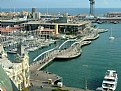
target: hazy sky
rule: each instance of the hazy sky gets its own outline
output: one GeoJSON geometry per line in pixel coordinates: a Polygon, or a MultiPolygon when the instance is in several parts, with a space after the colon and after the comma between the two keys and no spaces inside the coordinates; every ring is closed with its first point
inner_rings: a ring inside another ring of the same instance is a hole
{"type": "MultiPolygon", "coordinates": [[[[89,0],[0,0],[0,8],[15,8],[13,7],[18,8],[33,8],[31,7],[40,8],[48,8],[46,7],[51,8],[89,8],[89,0]]],[[[121,0],[95,0],[95,8],[121,8],[121,0]]]]}

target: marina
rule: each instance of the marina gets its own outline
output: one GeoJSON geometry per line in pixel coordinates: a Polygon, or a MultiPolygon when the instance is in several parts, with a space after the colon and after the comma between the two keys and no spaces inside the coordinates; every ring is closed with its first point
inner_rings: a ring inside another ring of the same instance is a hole
{"type": "MultiPolygon", "coordinates": [[[[119,36],[121,36],[119,32],[120,32],[120,24],[115,25],[113,24],[104,24],[100,25],[97,25],[101,28],[110,29],[110,27],[113,27],[112,31],[116,37],[117,38],[113,41],[110,41],[108,37],[110,34],[110,32],[105,33],[101,35],[100,36],[99,38],[91,43],[91,45],[84,47],[81,56],[75,59],[72,59],[69,61],[56,62],[56,59],[53,64],[51,64],[48,68],[47,67],[48,71],[53,72],[60,75],[62,77],[63,77],[65,85],[75,87],[82,88],[86,87],[84,85],[84,80],[83,80],[85,76],[84,74],[89,75],[86,77],[87,81],[87,87],[90,89],[95,89],[99,87],[101,87],[104,76],[105,71],[108,69],[113,69],[117,70],[119,76],[121,75],[120,70],[120,56],[121,50],[120,52],[121,45],[120,47],[121,39],[120,41],[121,37],[119,36]],[[61,74],[59,71],[61,68],[61,74]],[[82,66],[84,65],[89,65],[87,66],[82,66]],[[67,77],[70,76],[69,78],[67,77]]],[[[120,87],[121,81],[120,83],[120,78],[119,78],[117,87],[116,91],[120,91],[121,88],[120,87]]],[[[46,71],[46,68],[45,69],[46,71]]]]}
{"type": "MultiPolygon", "coordinates": [[[[46,33],[42,33],[45,38],[46,39],[42,39],[40,38],[39,40],[38,36],[40,36],[39,33],[35,36],[34,34],[40,31],[36,31],[32,34],[34,35],[29,37],[31,38],[27,39],[28,35],[27,38],[25,35],[27,34],[21,34],[21,32],[18,32],[22,35],[20,36],[18,33],[18,38],[15,38],[15,40],[12,36],[11,39],[12,40],[14,40],[13,44],[12,42],[9,43],[9,41],[7,42],[6,43],[11,44],[7,47],[9,48],[10,46],[14,48],[14,47],[18,47],[18,43],[19,43],[20,43],[22,47],[23,45],[22,50],[24,50],[30,52],[30,55],[32,54],[31,53],[37,50],[42,50],[37,57],[37,54],[34,59],[31,59],[33,55],[31,56],[30,57],[30,62],[29,60],[30,66],[30,71],[31,73],[35,73],[37,71],[41,70],[46,67],[48,67],[48,64],[52,62],[53,60],[57,60],[58,59],[62,60],[65,59],[63,60],[69,59],[69,60],[80,57],[83,53],[82,54],[82,49],[81,47],[85,45],[91,44],[91,41],[89,40],[94,40],[98,38],[99,38],[99,33],[103,32],[107,32],[107,29],[102,29],[90,27],[89,27],[84,31],[87,32],[81,35],[84,35],[80,38],[73,37],[71,36],[67,36],[66,34],[66,36],[62,42],[62,43],[59,44],[61,45],[55,44],[54,45],[55,41],[59,42],[57,40],[47,39],[47,36],[49,39],[49,35],[47,34],[51,34],[47,31],[49,30],[45,30],[46,33]],[[41,45],[47,46],[47,48],[43,49],[42,49],[41,45]],[[49,46],[51,43],[55,46],[50,46],[50,49],[49,46]],[[14,41],[19,41],[17,44],[17,42],[14,41]],[[55,48],[52,47],[56,46],[55,47],[55,48]],[[23,40],[22,38],[23,36],[23,40]]],[[[2,42],[5,47],[5,44],[4,39],[2,42]]],[[[56,33],[58,33],[56,29],[57,29],[56,27],[55,32],[56,33]]],[[[13,53],[12,49],[11,52],[12,53],[13,53]]],[[[87,24],[89,24],[88,22],[87,24]]],[[[55,26],[57,26],[56,24],[55,26]]],[[[31,33],[30,31],[29,33],[31,33]]],[[[81,88],[83,88],[82,86],[81,88]]],[[[10,49],[9,50],[10,52],[10,49]]]]}
{"type": "Polygon", "coordinates": [[[102,2],[103,1],[89,0],[85,1],[80,4],[81,1],[77,1],[75,2],[67,0],[68,1],[41,1],[29,1],[21,2],[13,0],[8,0],[5,5],[5,1],[1,1],[0,14],[0,75],[0,91],[54,91],[121,91],[121,70],[120,72],[121,59],[121,9],[116,7],[120,7],[119,1],[114,2],[113,0],[109,2],[108,1],[102,2]],[[84,8],[88,4],[86,3],[90,4],[88,8],[84,8]],[[25,7],[31,7],[29,8],[23,8],[25,7]],[[81,6],[82,8],[78,8],[81,6]]]}
{"type": "MultiPolygon", "coordinates": [[[[6,48],[11,48],[9,47],[17,48],[17,52],[19,52],[21,49],[22,53],[23,51],[27,51],[30,52],[30,53],[40,49],[41,50],[43,51],[39,52],[39,55],[36,57],[31,61],[31,55],[30,57],[30,61],[29,59],[30,66],[29,70],[31,74],[30,77],[38,71],[43,69],[44,67],[48,66],[49,63],[55,59],[73,59],[80,56],[82,53],[82,48],[81,48],[82,46],[90,44],[92,42],[89,40],[93,40],[98,38],[99,36],[100,31],[102,32],[106,30],[95,29],[92,27],[88,28],[90,30],[85,30],[87,33],[83,33],[85,34],[83,37],[79,38],[74,38],[73,40],[72,36],[68,36],[68,38],[63,39],[65,40],[57,39],[61,41],[60,44],[60,45],[55,43],[58,42],[58,41],[50,39],[47,39],[47,36],[50,36],[46,34],[46,35],[43,34],[45,38],[46,39],[41,39],[37,38],[38,34],[36,37],[30,36],[29,40],[28,38],[27,40],[25,34],[21,34],[21,31],[20,33],[19,31],[20,34],[18,34],[18,38],[14,39],[15,38],[11,36],[11,40],[14,41],[13,43],[8,41],[9,42],[6,42],[9,46],[5,46],[4,42],[5,44],[5,42],[2,38],[2,43],[5,47],[6,48]],[[41,44],[46,46],[48,47],[42,50],[41,46],[41,44]],[[32,49],[27,50],[28,47],[29,46],[31,48],[32,49]],[[37,45],[40,41],[39,47],[37,47],[37,45]],[[50,49],[49,46],[51,44],[53,44],[53,46],[50,46],[50,49]],[[27,44],[29,45],[27,47],[26,43],[27,44]],[[19,46],[20,48],[18,51],[19,46]],[[91,32],[89,33],[87,32],[91,32]]],[[[11,54],[12,53],[14,52],[10,49],[8,50],[11,50],[11,54]]],[[[47,31],[45,30],[47,33],[48,31],[47,29],[47,31]]],[[[13,62],[16,61],[15,59],[13,62]]],[[[57,29],[56,27],[55,31],[57,29]]],[[[58,31],[54,32],[57,33],[57,32],[58,31]]],[[[22,55],[21,52],[20,54],[22,55]]],[[[49,32],[48,34],[50,34],[49,32]]]]}

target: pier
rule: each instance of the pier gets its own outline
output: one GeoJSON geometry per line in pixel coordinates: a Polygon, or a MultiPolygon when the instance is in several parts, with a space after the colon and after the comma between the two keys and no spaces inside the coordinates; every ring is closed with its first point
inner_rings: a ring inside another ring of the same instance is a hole
{"type": "MultiPolygon", "coordinates": [[[[87,40],[86,37],[81,38],[83,39],[78,40],[74,40],[75,42],[68,48],[60,50],[58,49],[62,49],[60,48],[67,42],[65,40],[64,44],[62,42],[62,46],[61,44],[59,48],[58,46],[54,48],[44,52],[39,55],[34,59],[32,64],[30,66],[30,71],[33,72],[37,70],[40,70],[53,60],[56,58],[63,59],[69,59],[77,57],[81,55],[82,51],[81,45],[82,46],[92,43],[90,42],[92,41],[84,41],[87,40]],[[38,59],[40,58],[40,59],[38,62],[37,59],[38,59]]],[[[95,38],[91,37],[90,36],[90,40],[92,38],[93,39],[95,38]]],[[[68,39],[67,41],[69,41],[68,39]]]]}

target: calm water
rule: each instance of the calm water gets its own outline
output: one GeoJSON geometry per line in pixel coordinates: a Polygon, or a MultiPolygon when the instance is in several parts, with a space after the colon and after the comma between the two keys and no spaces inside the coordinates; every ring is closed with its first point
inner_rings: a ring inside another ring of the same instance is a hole
{"type": "Polygon", "coordinates": [[[89,89],[95,89],[100,86],[101,86],[102,81],[105,73],[107,69],[112,69],[117,70],[119,79],[118,82],[118,86],[116,91],[121,91],[121,71],[120,72],[121,66],[121,28],[121,24],[99,24],[101,25],[97,25],[101,28],[105,28],[110,30],[112,28],[113,35],[115,36],[115,40],[111,41],[108,38],[110,34],[110,31],[107,32],[99,35],[101,36],[96,40],[93,41],[90,45],[83,47],[83,52],[81,56],[75,59],[69,60],[69,61],[57,62],[57,60],[55,60],[55,62],[48,67],[48,70],[59,75],[63,77],[64,83],[65,85],[70,86],[81,88],[84,88],[85,86],[85,77],[87,80],[87,84],[89,89]]]}

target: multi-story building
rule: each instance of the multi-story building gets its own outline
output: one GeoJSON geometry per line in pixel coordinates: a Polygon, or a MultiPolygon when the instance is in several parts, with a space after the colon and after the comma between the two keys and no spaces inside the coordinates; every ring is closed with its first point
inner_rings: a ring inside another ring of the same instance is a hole
{"type": "Polygon", "coordinates": [[[35,30],[39,27],[37,26],[43,26],[45,28],[51,29],[55,29],[56,24],[58,27],[58,33],[72,32],[75,34],[77,34],[79,32],[83,31],[86,27],[91,25],[92,24],[88,21],[75,22],[74,24],[73,22],[71,23],[72,22],[66,23],[45,23],[38,21],[29,21],[31,22],[24,23],[22,24],[27,26],[25,26],[26,30],[32,29],[30,30],[35,30]]]}
{"type": "Polygon", "coordinates": [[[0,27],[0,34],[7,36],[6,35],[8,36],[12,34],[14,34],[12,33],[23,28],[22,26],[15,25],[12,27],[9,26],[5,27],[0,27]]]}
{"type": "Polygon", "coordinates": [[[40,19],[41,13],[39,12],[33,12],[33,18],[36,19],[40,19]]]}
{"type": "Polygon", "coordinates": [[[24,88],[28,88],[26,87],[30,86],[30,82],[29,80],[30,76],[29,71],[29,58],[27,54],[28,53],[24,53],[19,50],[19,53],[15,60],[15,62],[10,62],[12,61],[8,60],[7,55],[4,51],[3,47],[1,45],[0,47],[0,63],[2,66],[2,67],[12,81],[14,85],[15,85],[18,90],[22,90],[24,88]]]}
{"type": "Polygon", "coordinates": [[[27,16],[29,15],[29,12],[27,11],[22,11],[21,14],[27,16]]]}
{"type": "Polygon", "coordinates": [[[55,35],[56,35],[55,32],[55,30],[53,29],[44,29],[44,27],[39,27],[37,30],[41,38],[49,39],[50,38],[55,35]]]}
{"type": "Polygon", "coordinates": [[[107,17],[121,17],[121,12],[108,12],[107,15],[107,17]]]}
{"type": "Polygon", "coordinates": [[[36,10],[35,8],[32,8],[32,14],[37,11],[36,10]]]}

